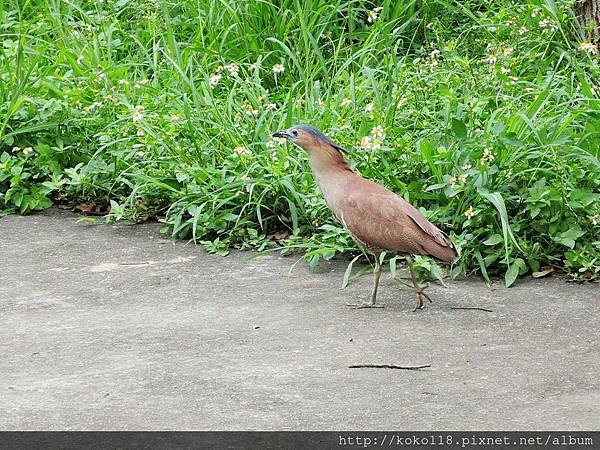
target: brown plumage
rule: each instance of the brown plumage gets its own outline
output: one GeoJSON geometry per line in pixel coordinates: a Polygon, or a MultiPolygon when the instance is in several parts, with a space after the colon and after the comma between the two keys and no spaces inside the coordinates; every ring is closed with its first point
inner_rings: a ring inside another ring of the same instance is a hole
{"type": "MultiPolygon", "coordinates": [[[[365,179],[351,169],[342,154],[345,150],[314,128],[304,125],[297,125],[277,133],[273,136],[284,137],[308,152],[309,162],[318,185],[328,206],[338,220],[348,231],[351,236],[367,251],[375,256],[375,281],[371,302],[351,305],[358,308],[369,307],[381,307],[375,303],[381,268],[378,255],[383,251],[394,252],[410,255],[427,255],[443,261],[452,262],[457,259],[458,254],[450,238],[429,221],[415,208],[399,196],[382,186],[370,180],[365,179]]],[[[423,306],[422,296],[432,301],[424,291],[425,287],[419,286],[413,269],[411,256],[407,256],[410,271],[417,297],[416,309],[423,306]]]]}

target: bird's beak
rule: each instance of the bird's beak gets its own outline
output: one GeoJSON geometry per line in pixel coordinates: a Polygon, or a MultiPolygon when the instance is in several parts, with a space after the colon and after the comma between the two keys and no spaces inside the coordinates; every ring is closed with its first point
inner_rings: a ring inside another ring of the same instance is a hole
{"type": "Polygon", "coordinates": [[[280,130],[282,131],[278,131],[272,134],[272,137],[275,137],[288,139],[291,137],[287,131],[288,130],[280,130]]]}

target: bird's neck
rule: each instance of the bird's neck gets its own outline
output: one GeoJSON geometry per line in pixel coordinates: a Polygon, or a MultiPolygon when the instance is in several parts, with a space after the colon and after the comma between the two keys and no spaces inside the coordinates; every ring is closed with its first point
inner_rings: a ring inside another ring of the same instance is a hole
{"type": "Polygon", "coordinates": [[[319,189],[322,193],[328,206],[339,220],[340,216],[337,207],[338,201],[343,197],[347,183],[353,177],[358,176],[351,168],[340,152],[334,149],[311,151],[309,158],[309,162],[319,189]]]}
{"type": "Polygon", "coordinates": [[[348,163],[344,158],[341,152],[328,146],[327,148],[320,148],[309,153],[309,162],[312,170],[316,177],[335,177],[339,175],[347,175],[353,172],[348,163]]]}

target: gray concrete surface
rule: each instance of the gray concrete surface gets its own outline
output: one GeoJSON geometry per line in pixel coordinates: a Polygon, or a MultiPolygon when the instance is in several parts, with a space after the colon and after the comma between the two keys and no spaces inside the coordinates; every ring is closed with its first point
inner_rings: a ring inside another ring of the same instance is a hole
{"type": "Polygon", "coordinates": [[[77,224],[77,216],[55,209],[35,216],[0,218],[0,429],[86,430],[227,430],[386,429],[390,430],[507,429],[600,429],[600,284],[571,284],[557,278],[521,281],[513,288],[488,288],[480,280],[452,281],[448,288],[432,286],[433,305],[412,314],[413,293],[385,276],[379,293],[386,309],[350,310],[344,302],[368,297],[372,277],[362,277],[343,291],[339,289],[344,264],[336,261],[310,273],[302,262],[289,274],[295,259],[273,256],[247,261],[247,253],[235,253],[225,258],[206,254],[198,247],[161,239],[157,223],[140,226],[77,224]],[[431,364],[431,368],[419,371],[347,368],[354,363],[431,364]],[[482,306],[494,312],[450,309],[461,306],[482,306]]]}

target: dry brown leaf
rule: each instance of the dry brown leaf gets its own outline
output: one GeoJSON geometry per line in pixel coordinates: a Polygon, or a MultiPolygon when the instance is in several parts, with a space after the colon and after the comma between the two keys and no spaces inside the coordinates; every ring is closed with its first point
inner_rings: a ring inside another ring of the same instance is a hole
{"type": "Polygon", "coordinates": [[[110,212],[110,206],[106,205],[100,205],[78,204],[74,209],[75,212],[79,212],[86,215],[99,216],[104,216],[110,212]]]}
{"type": "Polygon", "coordinates": [[[282,240],[288,237],[289,235],[290,234],[286,231],[275,232],[274,235],[275,239],[280,240],[282,240]]]}
{"type": "Polygon", "coordinates": [[[554,268],[550,268],[537,272],[533,272],[532,274],[533,278],[541,278],[546,276],[554,272],[554,268]]]}

